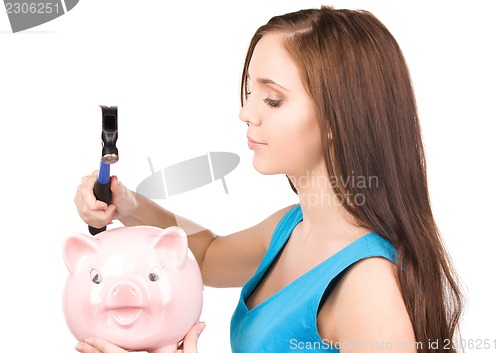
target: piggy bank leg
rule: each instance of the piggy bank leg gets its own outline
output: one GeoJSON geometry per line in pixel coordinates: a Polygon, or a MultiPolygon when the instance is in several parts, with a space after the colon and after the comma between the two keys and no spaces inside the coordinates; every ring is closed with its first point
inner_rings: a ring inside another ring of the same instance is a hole
{"type": "Polygon", "coordinates": [[[176,344],[170,344],[172,345],[168,345],[153,349],[154,350],[149,350],[148,353],[173,353],[178,349],[178,345],[176,344]]]}

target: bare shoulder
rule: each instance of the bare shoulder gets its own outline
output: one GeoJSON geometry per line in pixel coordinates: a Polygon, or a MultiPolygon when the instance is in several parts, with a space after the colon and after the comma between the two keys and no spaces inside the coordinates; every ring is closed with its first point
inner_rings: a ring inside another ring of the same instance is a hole
{"type": "Polygon", "coordinates": [[[406,309],[397,277],[396,266],[389,260],[379,257],[372,257],[359,261],[348,269],[332,292],[318,315],[318,327],[321,337],[325,339],[330,339],[336,342],[363,342],[367,344],[354,347],[357,352],[372,351],[383,343],[392,347],[391,351],[412,353],[416,351],[414,343],[415,339],[411,322],[406,309]],[[377,347],[372,346],[377,343],[377,347]]]}

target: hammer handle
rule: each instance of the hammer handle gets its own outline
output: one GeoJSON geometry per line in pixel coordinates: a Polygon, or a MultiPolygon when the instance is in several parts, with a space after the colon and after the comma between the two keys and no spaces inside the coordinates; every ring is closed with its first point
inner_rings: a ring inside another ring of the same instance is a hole
{"type": "MultiPolygon", "coordinates": [[[[99,173],[98,177],[94,185],[93,191],[96,199],[105,202],[108,206],[111,202],[110,177],[110,169],[108,164],[101,162],[99,173]]],[[[101,232],[106,230],[106,226],[100,228],[96,228],[89,226],[89,231],[93,236],[101,232]]]]}

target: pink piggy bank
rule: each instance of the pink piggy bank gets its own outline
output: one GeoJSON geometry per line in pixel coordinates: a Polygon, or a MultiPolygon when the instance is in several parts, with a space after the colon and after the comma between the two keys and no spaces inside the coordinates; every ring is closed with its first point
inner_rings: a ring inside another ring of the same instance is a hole
{"type": "Polygon", "coordinates": [[[142,351],[146,350],[151,353],[171,353],[176,351],[178,343],[199,319],[202,307],[203,285],[200,270],[197,263],[188,247],[186,234],[181,228],[171,227],[164,229],[144,226],[115,228],[101,233],[94,237],[79,234],[70,236],[66,241],[64,247],[64,260],[69,272],[64,292],[64,312],[67,325],[75,337],[80,340],[93,336],[103,338],[127,350],[142,351]]]}

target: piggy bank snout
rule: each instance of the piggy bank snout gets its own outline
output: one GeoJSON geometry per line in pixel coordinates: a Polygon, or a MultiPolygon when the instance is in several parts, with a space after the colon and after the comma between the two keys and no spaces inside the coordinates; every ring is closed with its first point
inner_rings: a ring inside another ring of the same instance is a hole
{"type": "Polygon", "coordinates": [[[134,284],[130,282],[120,282],[113,285],[109,290],[106,300],[106,305],[108,308],[127,307],[135,307],[139,308],[143,306],[143,297],[140,289],[134,284]]]}

